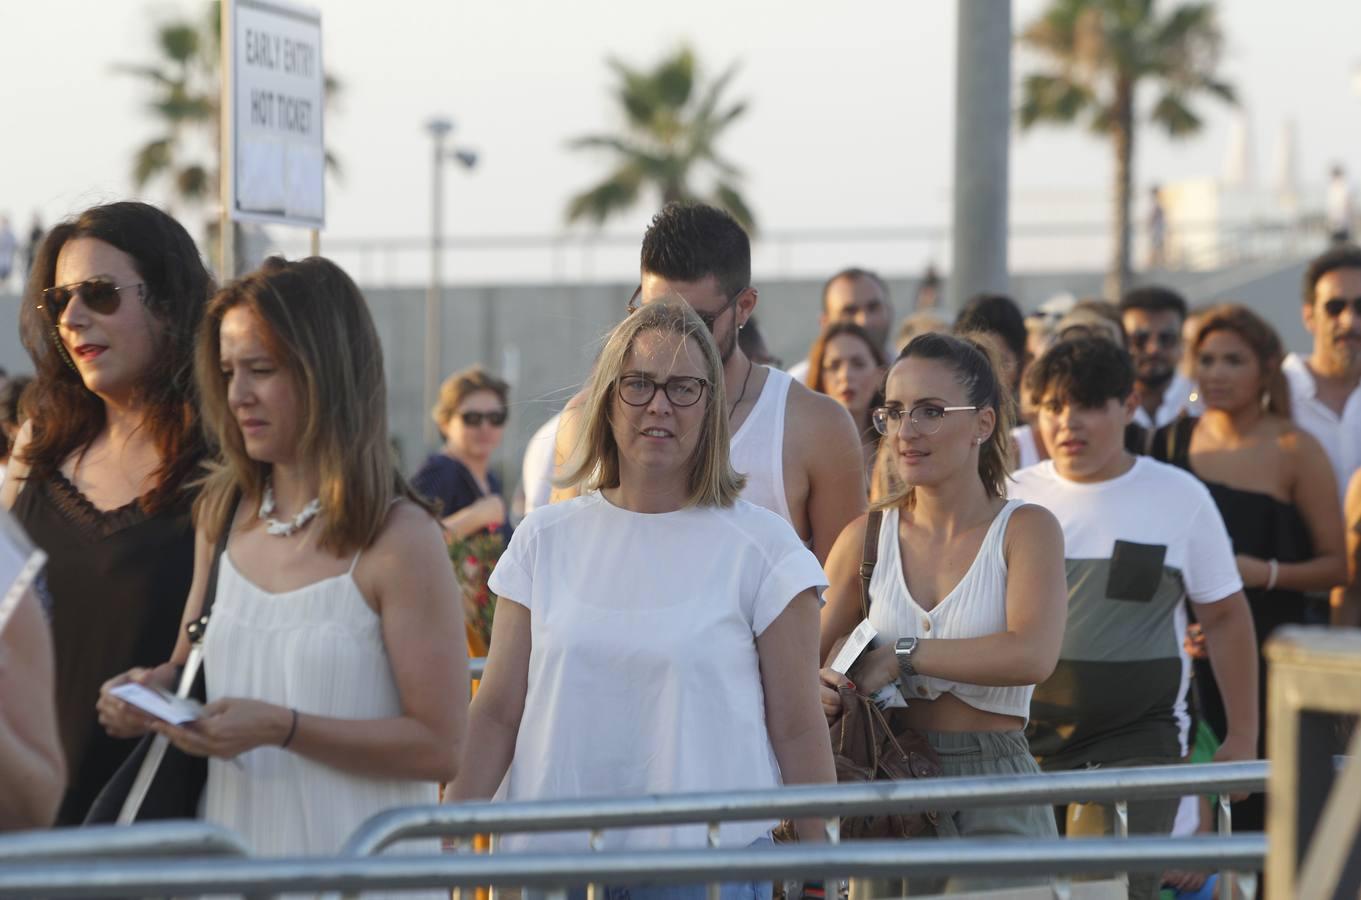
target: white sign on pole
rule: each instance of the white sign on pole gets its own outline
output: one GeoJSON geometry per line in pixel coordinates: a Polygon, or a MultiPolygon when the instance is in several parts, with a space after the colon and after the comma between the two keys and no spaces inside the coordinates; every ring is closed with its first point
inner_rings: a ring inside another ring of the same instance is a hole
{"type": "Polygon", "coordinates": [[[323,115],[325,95],[320,12],[274,0],[234,0],[231,35],[231,147],[233,159],[229,213],[234,220],[271,222],[313,228],[325,226],[324,184],[325,162],[323,115]]]}

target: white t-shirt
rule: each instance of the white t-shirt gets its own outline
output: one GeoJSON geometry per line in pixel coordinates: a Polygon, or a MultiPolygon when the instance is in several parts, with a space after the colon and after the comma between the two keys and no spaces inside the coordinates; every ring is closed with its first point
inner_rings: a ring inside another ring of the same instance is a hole
{"type": "Polygon", "coordinates": [[[1323,447],[1334,469],[1339,495],[1345,503],[1345,496],[1350,477],[1361,465],[1361,387],[1353,391],[1347,399],[1340,417],[1329,407],[1317,398],[1317,386],[1313,375],[1302,357],[1294,353],[1287,355],[1282,365],[1291,393],[1292,417],[1297,425],[1315,437],[1323,447]]]}
{"type": "Polygon", "coordinates": [[[1188,622],[1183,600],[1212,604],[1242,589],[1230,538],[1209,490],[1190,473],[1145,457],[1136,457],[1129,472],[1099,483],[1077,483],[1061,477],[1051,459],[1016,473],[1010,496],[1047,507],[1057,517],[1063,530],[1070,609],[1058,668],[1032,697],[1032,752],[1059,763],[1113,762],[1121,758],[1186,755],[1190,721],[1186,704],[1191,664],[1182,644],[1188,622]]]}
{"type": "Polygon", "coordinates": [[[791,366],[786,371],[794,380],[802,384],[807,384],[807,379],[810,367],[810,360],[807,357],[791,366]]]}
{"type": "Polygon", "coordinates": [[[543,424],[531,437],[527,443],[522,462],[521,482],[524,495],[524,510],[526,515],[539,507],[548,505],[552,490],[556,437],[562,413],[558,413],[543,424]]]}
{"type": "MultiPolygon", "coordinates": [[[[802,590],[826,586],[824,572],[787,522],[772,512],[739,499],[732,508],[688,508],[664,514],[640,514],[616,507],[597,492],[534,511],[519,527],[489,581],[497,595],[530,610],[532,643],[525,705],[512,762],[497,799],[532,800],[756,789],[779,786],[780,776],[766,727],[764,695],[755,640],[802,590]]],[[[705,847],[706,827],[685,826],[606,831],[606,848],[705,847]]],[[[585,832],[506,836],[507,850],[587,851],[585,832]]],[[[731,822],[720,828],[723,846],[744,846],[769,831],[773,822],[731,822]]]]}
{"type": "Polygon", "coordinates": [[[1154,417],[1150,416],[1142,404],[1136,407],[1134,422],[1144,428],[1151,431],[1162,427],[1176,420],[1178,416],[1185,412],[1191,415],[1199,415],[1204,406],[1198,402],[1197,385],[1177,370],[1173,375],[1164,392],[1162,400],[1154,417]]]}

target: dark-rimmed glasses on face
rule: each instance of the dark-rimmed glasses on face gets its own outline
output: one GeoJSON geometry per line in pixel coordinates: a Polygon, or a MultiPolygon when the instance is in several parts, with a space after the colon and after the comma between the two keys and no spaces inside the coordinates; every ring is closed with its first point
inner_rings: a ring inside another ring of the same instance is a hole
{"type": "Polygon", "coordinates": [[[1330,298],[1324,302],[1323,307],[1325,312],[1329,318],[1338,318],[1346,308],[1351,307],[1354,316],[1361,316],[1361,295],[1350,299],[1339,297],[1330,298]]]}
{"type": "Polygon", "coordinates": [[[116,285],[109,279],[100,277],[66,285],[51,287],[43,290],[38,308],[44,311],[54,325],[58,322],[72,299],[78,295],[92,312],[102,315],[111,315],[117,311],[121,302],[121,291],[137,287],[139,300],[144,296],[144,282],[116,285]]]}
{"type": "MultiPolygon", "coordinates": [[[[737,303],[738,298],[749,288],[743,288],[726,301],[720,309],[713,313],[705,313],[696,309],[695,311],[710,333],[713,334],[715,325],[718,319],[737,303]]],[[[626,308],[628,314],[634,313],[642,306],[641,297],[641,283],[632,294],[626,308]]]]}
{"type": "Polygon", "coordinates": [[[485,422],[495,427],[501,427],[505,425],[509,414],[504,410],[487,412],[472,411],[460,413],[459,416],[464,425],[468,427],[479,427],[485,422]]]}
{"type": "Polygon", "coordinates": [[[977,411],[978,406],[942,406],[935,404],[920,404],[908,410],[899,405],[877,407],[873,410],[871,416],[872,422],[877,432],[885,436],[897,433],[901,428],[904,417],[909,420],[914,430],[919,434],[925,436],[933,435],[939,431],[947,414],[954,412],[977,411]]]}
{"type": "Polygon", "coordinates": [[[663,390],[670,403],[677,407],[689,407],[700,401],[709,385],[706,379],[689,376],[672,377],[664,382],[659,382],[645,375],[634,373],[621,375],[617,382],[617,389],[621,400],[628,405],[638,407],[644,406],[651,402],[659,388],[663,390]]]}

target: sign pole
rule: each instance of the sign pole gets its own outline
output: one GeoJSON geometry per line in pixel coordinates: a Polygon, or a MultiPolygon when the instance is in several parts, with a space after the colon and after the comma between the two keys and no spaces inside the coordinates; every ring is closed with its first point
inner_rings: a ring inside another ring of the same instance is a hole
{"type": "Polygon", "coordinates": [[[235,277],[235,229],[231,213],[234,193],[235,162],[234,145],[234,82],[235,78],[234,57],[234,19],[236,0],[223,0],[220,4],[220,27],[221,39],[219,115],[219,177],[220,199],[218,281],[225,283],[235,277]]]}
{"type": "Polygon", "coordinates": [[[321,255],[320,229],[314,228],[310,230],[310,250],[309,255],[313,257],[317,257],[321,255]]]}

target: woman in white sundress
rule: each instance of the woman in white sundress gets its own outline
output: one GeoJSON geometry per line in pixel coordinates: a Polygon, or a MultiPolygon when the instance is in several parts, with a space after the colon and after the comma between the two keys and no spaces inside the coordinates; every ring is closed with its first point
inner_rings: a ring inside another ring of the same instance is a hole
{"type": "Polygon", "coordinates": [[[362,821],[385,808],[437,802],[437,783],[454,778],[461,749],[469,684],[457,588],[438,525],[398,475],[388,442],[381,346],[361,294],[347,274],[323,258],[290,262],[275,259],[220,291],[209,306],[198,346],[197,373],[205,421],[225,457],[205,485],[196,509],[196,572],[185,612],[186,623],[199,615],[217,541],[228,528],[204,649],[208,703],[201,719],[182,728],[149,721],[107,693],[115,682],[128,678],[171,685],[174,665],[188,654],[184,637],[171,662],[152,670],[135,670],[105,685],[99,710],[111,734],[131,736],[152,727],[185,751],[211,759],[201,815],[241,833],[258,853],[269,855],[333,854],[362,821]]]}

